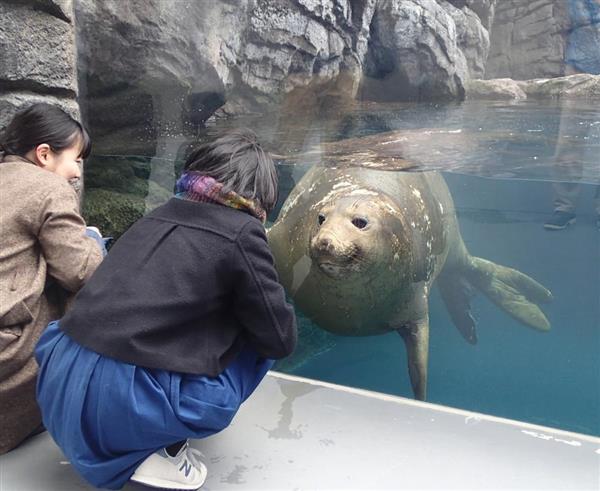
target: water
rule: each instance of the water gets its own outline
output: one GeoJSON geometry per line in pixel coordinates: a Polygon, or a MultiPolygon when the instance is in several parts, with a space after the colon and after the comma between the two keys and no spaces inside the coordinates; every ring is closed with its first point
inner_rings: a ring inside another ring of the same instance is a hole
{"type": "MultiPolygon", "coordinates": [[[[479,344],[472,346],[466,343],[453,325],[435,287],[430,298],[430,335],[428,401],[590,434],[600,435],[600,306],[599,232],[589,216],[570,229],[553,233],[543,229],[550,193],[545,182],[493,180],[469,176],[446,174],[446,179],[455,198],[463,239],[473,254],[522,271],[539,281],[554,293],[554,302],[543,309],[553,326],[548,333],[537,332],[518,323],[481,296],[474,298],[473,309],[478,326],[479,344]],[[523,196],[522,202],[516,201],[513,196],[523,196]]],[[[328,335],[320,344],[329,347],[306,362],[285,371],[308,377],[412,398],[403,343],[396,333],[357,339],[328,335]]],[[[583,193],[590,205],[592,190],[589,185],[583,193]]],[[[312,328],[307,318],[301,318],[303,329],[312,328]]]]}
{"type": "MultiPolygon", "coordinates": [[[[428,401],[589,434],[600,435],[600,233],[595,224],[594,195],[600,183],[600,108],[588,103],[525,103],[513,104],[468,103],[439,106],[420,104],[364,104],[330,111],[317,117],[287,117],[281,113],[265,116],[250,116],[212,123],[198,138],[204,139],[225,128],[243,125],[253,127],[271,150],[279,156],[281,200],[269,219],[274,221],[286,196],[307,170],[324,156],[323,143],[399,130],[420,131],[424,128],[437,130],[415,148],[404,147],[403,152],[416,164],[409,172],[434,169],[443,173],[454,199],[463,238],[471,254],[520,270],[552,290],[555,302],[542,308],[553,326],[546,334],[521,325],[480,295],[473,300],[473,314],[477,318],[479,342],[473,346],[466,343],[454,327],[435,287],[430,296],[430,329],[428,401]],[[549,232],[542,227],[552,213],[556,182],[578,196],[577,224],[563,231],[549,232]],[[439,131],[451,136],[450,144],[440,143],[439,131]]],[[[321,380],[404,396],[412,398],[403,343],[396,333],[365,337],[344,337],[327,334],[298,311],[302,337],[296,355],[278,365],[281,370],[321,380]]],[[[192,138],[188,137],[172,152],[152,161],[152,172],[135,171],[144,179],[157,174],[155,167],[164,161],[161,181],[173,183],[184,151],[192,138]]],[[[158,198],[150,184],[143,204],[157,204],[169,195],[158,198]]],[[[91,164],[91,171],[102,174],[103,170],[91,164]]],[[[125,156],[118,167],[133,160],[125,156]]]]}

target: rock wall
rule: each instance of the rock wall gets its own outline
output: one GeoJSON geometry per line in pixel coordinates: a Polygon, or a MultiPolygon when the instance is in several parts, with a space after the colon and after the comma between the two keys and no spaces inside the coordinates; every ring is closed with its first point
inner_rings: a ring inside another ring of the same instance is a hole
{"type": "Polygon", "coordinates": [[[76,114],[78,94],[84,118],[93,133],[96,153],[173,157],[172,135],[194,135],[210,116],[264,111],[267,107],[300,117],[317,117],[321,109],[332,101],[366,100],[436,100],[463,99],[468,80],[505,77],[520,79],[552,77],[567,73],[600,71],[600,0],[360,0],[177,0],[103,0],[4,0],[0,5],[0,127],[17,107],[29,101],[46,100],[58,102],[76,114]],[[79,80],[73,74],[77,63],[79,80]]]}
{"type": "MultiPolygon", "coordinates": [[[[440,100],[464,97],[463,84],[468,75],[467,63],[464,54],[458,47],[456,24],[450,15],[434,0],[415,0],[400,2],[392,0],[382,0],[378,5],[373,21],[369,46],[369,54],[363,93],[363,98],[379,100],[440,100]]],[[[448,5],[450,9],[457,10],[454,6],[448,5]]]]}
{"type": "Polygon", "coordinates": [[[237,1],[183,0],[174,5],[171,0],[96,1],[92,0],[77,0],[76,14],[80,52],[80,80],[84,112],[99,141],[100,148],[134,147],[135,153],[154,154],[153,142],[164,132],[193,132],[220,107],[223,114],[261,110],[280,101],[296,88],[310,85],[326,85],[333,90],[340,79],[347,90],[356,92],[357,84],[352,83],[360,72],[360,53],[366,51],[366,38],[374,1],[326,0],[241,0],[237,1]]]}
{"type": "Polygon", "coordinates": [[[459,9],[454,7],[449,3],[442,3],[441,5],[451,17],[456,27],[456,38],[457,46],[464,56],[468,70],[468,78],[470,79],[483,77],[490,48],[489,30],[486,26],[493,17],[493,12],[495,0],[487,0],[487,5],[472,2],[459,9]],[[479,7],[477,12],[472,9],[479,7]]]}
{"type": "Polygon", "coordinates": [[[75,34],[73,19],[73,8],[71,0],[4,0],[0,6],[0,128],[6,125],[17,111],[25,105],[36,102],[48,102],[58,104],[74,116],[78,118],[79,110],[76,99],[78,94],[76,63],[75,34]]]}
{"type": "Polygon", "coordinates": [[[493,15],[494,0],[380,0],[376,6],[370,29],[361,96],[370,100],[437,100],[460,99],[464,98],[464,84],[470,78],[483,77],[490,44],[488,31],[486,27],[493,15]]]}
{"type": "Polygon", "coordinates": [[[170,0],[103,0],[4,0],[0,6],[0,96],[1,118],[6,120],[19,105],[33,100],[52,100],[76,112],[77,89],[74,25],[77,29],[82,109],[101,151],[118,151],[121,146],[135,153],[154,154],[158,135],[195,130],[218,109],[221,115],[257,111],[295,98],[289,95],[298,90],[372,99],[419,100],[462,98],[467,79],[510,77],[516,79],[551,77],[574,72],[600,72],[600,1],[592,0],[413,0],[180,0],[175,4],[170,0]]]}
{"type": "Polygon", "coordinates": [[[600,73],[600,0],[536,0],[532,1],[512,0],[503,0],[497,3],[492,29],[491,48],[485,74],[486,79],[507,77],[519,80],[556,77],[581,72],[596,74],[600,73]]]}
{"type": "Polygon", "coordinates": [[[311,114],[335,100],[367,99],[422,100],[463,98],[465,81],[470,77],[482,78],[489,48],[489,37],[486,25],[491,22],[495,0],[241,0],[179,0],[176,5],[170,0],[104,0],[75,0],[79,46],[79,65],[82,109],[95,137],[97,149],[102,153],[131,153],[156,156],[162,135],[186,132],[192,134],[218,109],[217,115],[237,114],[278,108],[291,114],[311,114]]]}
{"type": "Polygon", "coordinates": [[[157,135],[181,132],[184,122],[191,124],[198,119],[202,120],[206,106],[211,104],[211,97],[223,93],[223,83],[213,59],[218,48],[205,33],[219,28],[234,35],[238,28],[227,13],[233,7],[225,2],[214,2],[215,8],[201,8],[209,2],[177,2],[182,8],[173,8],[174,4],[168,0],[133,0],[125,2],[114,0],[99,2],[92,0],[76,0],[75,5],[79,59],[79,80],[83,115],[94,134],[95,146],[99,153],[121,153],[126,150],[134,154],[155,155],[157,135]]]}

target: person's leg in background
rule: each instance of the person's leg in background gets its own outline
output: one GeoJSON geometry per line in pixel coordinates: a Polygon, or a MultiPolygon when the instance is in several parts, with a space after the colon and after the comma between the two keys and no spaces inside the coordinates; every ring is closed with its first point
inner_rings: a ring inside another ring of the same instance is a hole
{"type": "Polygon", "coordinates": [[[576,205],[581,189],[579,184],[567,182],[555,182],[553,185],[555,197],[554,198],[554,212],[552,216],[543,226],[549,230],[560,230],[576,222],[576,212],[575,214],[576,205]]]}
{"type": "MultiPolygon", "coordinates": [[[[579,117],[581,104],[576,101],[563,99],[560,103],[561,114],[555,154],[557,181],[555,185],[555,210],[552,218],[545,223],[545,228],[552,230],[563,229],[575,221],[575,206],[582,187],[578,183],[582,178],[583,162],[588,160],[583,140],[590,136],[590,126],[579,117]]],[[[580,73],[600,74],[600,51],[596,48],[599,40],[598,31],[592,28],[600,24],[600,0],[567,0],[568,27],[565,41],[564,76],[580,73]]],[[[600,197],[596,201],[596,211],[600,212],[600,197]]]]}
{"type": "Polygon", "coordinates": [[[595,205],[596,217],[596,225],[599,231],[600,229],[600,185],[597,185],[596,188],[594,200],[595,205]]]}
{"type": "MultiPolygon", "coordinates": [[[[569,145],[566,149],[560,139],[562,135],[559,135],[559,139],[555,156],[554,168],[555,182],[553,183],[554,195],[554,211],[552,216],[543,226],[549,230],[561,230],[576,222],[576,208],[578,199],[581,192],[581,186],[579,182],[581,178],[583,169],[581,161],[578,154],[578,149],[569,145]]],[[[561,130],[563,130],[564,124],[561,117],[561,130]]]]}
{"type": "Polygon", "coordinates": [[[552,159],[553,167],[554,211],[552,216],[543,226],[549,230],[561,230],[574,223],[576,219],[576,207],[582,189],[581,182],[590,157],[585,143],[591,135],[589,121],[581,111],[581,105],[577,100],[561,99],[558,103],[559,114],[558,127],[554,150],[554,155],[552,159]]]}

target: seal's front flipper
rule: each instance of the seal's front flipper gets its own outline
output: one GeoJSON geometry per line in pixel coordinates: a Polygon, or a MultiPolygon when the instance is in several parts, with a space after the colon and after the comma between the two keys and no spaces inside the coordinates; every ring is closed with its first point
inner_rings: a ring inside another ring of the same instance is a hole
{"type": "Polygon", "coordinates": [[[468,273],[468,281],[483,292],[490,300],[523,324],[542,331],[549,331],[550,323],[537,304],[550,302],[553,298],[551,292],[530,277],[514,269],[499,265],[487,260],[476,257],[471,257],[468,273]]]}
{"type": "Polygon", "coordinates": [[[407,353],[409,374],[414,395],[417,400],[425,400],[426,396],[429,334],[429,327],[428,314],[425,317],[417,321],[411,322],[398,329],[398,331],[405,343],[407,353]]]}
{"type": "Polygon", "coordinates": [[[474,296],[473,288],[466,279],[456,272],[447,272],[443,271],[438,278],[437,282],[442,298],[454,324],[457,328],[465,340],[471,344],[477,344],[476,322],[471,313],[470,299],[474,296]]]}

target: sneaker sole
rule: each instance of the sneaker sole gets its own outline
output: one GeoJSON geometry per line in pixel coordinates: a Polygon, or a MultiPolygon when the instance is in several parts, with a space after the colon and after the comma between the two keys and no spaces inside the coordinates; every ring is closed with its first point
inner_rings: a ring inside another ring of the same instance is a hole
{"type": "Polygon", "coordinates": [[[206,478],[198,485],[186,485],[175,483],[171,481],[165,480],[158,478],[147,477],[141,476],[133,476],[129,479],[133,482],[139,483],[149,487],[155,488],[187,491],[191,491],[196,490],[201,488],[204,483],[206,478]]]}
{"type": "Polygon", "coordinates": [[[576,219],[574,218],[566,222],[564,226],[549,224],[544,224],[544,228],[550,230],[562,230],[566,228],[568,226],[576,223],[576,219]]]}

